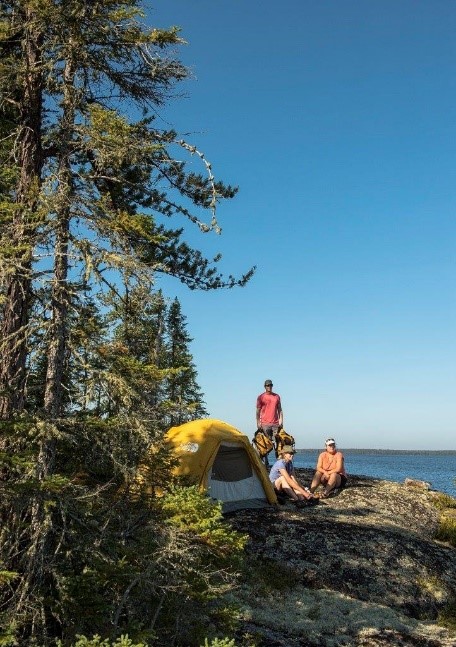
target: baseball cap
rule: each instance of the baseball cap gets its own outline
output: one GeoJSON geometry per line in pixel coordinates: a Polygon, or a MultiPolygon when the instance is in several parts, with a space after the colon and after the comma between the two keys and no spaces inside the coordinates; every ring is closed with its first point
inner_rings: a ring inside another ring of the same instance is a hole
{"type": "Polygon", "coordinates": [[[336,443],[334,439],[333,438],[329,438],[325,441],[325,445],[335,445],[336,443]]]}
{"type": "Polygon", "coordinates": [[[271,380],[270,379],[266,379],[268,380],[265,380],[264,386],[272,386],[273,384],[271,380]]]}
{"type": "Polygon", "coordinates": [[[280,451],[279,453],[282,455],[282,454],[289,453],[294,454],[296,453],[295,449],[291,446],[287,445],[284,445],[280,451]]]}

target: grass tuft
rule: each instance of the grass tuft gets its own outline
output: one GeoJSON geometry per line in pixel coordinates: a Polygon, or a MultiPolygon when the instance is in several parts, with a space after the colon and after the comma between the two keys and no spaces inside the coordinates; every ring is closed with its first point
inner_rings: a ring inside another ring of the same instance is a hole
{"type": "Polygon", "coordinates": [[[453,597],[447,604],[444,608],[439,614],[438,619],[438,624],[448,629],[453,632],[456,632],[456,597],[453,597]]]}
{"type": "Polygon", "coordinates": [[[446,542],[450,544],[454,547],[456,547],[456,519],[451,517],[442,516],[439,522],[439,526],[436,533],[435,538],[442,541],[446,542]]]}
{"type": "Polygon", "coordinates": [[[456,498],[449,495],[442,493],[438,493],[434,498],[434,503],[437,508],[441,510],[450,509],[456,509],[456,498]]]}

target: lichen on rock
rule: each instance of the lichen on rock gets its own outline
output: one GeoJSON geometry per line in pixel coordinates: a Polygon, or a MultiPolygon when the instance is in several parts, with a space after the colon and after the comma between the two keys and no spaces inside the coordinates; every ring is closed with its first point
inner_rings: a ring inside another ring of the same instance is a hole
{"type": "MultiPolygon", "coordinates": [[[[362,476],[350,476],[348,486],[335,496],[323,501],[317,506],[298,510],[290,505],[238,512],[227,520],[237,529],[248,534],[247,555],[250,571],[242,587],[232,595],[239,608],[240,628],[236,644],[244,646],[331,647],[342,645],[353,647],[393,645],[432,647],[456,647],[456,634],[438,623],[441,613],[453,605],[456,598],[456,548],[435,539],[442,513],[435,504],[436,493],[429,490],[362,476]]],[[[311,470],[296,469],[301,482],[310,483],[311,470]]]]}

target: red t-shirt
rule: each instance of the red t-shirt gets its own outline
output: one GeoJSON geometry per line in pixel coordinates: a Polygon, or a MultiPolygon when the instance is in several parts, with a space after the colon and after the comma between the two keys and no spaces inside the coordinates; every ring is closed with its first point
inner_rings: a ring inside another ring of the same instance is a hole
{"type": "Polygon", "coordinates": [[[259,395],[257,399],[257,407],[260,411],[260,425],[279,425],[279,415],[281,408],[281,403],[280,396],[275,393],[266,393],[266,392],[259,395]]]}

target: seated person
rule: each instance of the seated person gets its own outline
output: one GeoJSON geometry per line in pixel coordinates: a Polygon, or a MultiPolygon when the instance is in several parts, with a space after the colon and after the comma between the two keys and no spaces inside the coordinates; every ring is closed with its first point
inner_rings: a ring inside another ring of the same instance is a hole
{"type": "Polygon", "coordinates": [[[307,505],[319,502],[306,488],[302,487],[294,476],[293,457],[295,451],[292,446],[285,445],[279,452],[278,460],[272,465],[269,475],[270,480],[273,485],[275,490],[278,495],[286,495],[298,504],[307,505]]]}
{"type": "Polygon", "coordinates": [[[342,453],[336,449],[336,444],[334,438],[330,438],[325,441],[325,451],[321,453],[318,458],[316,469],[311,485],[310,490],[313,494],[320,484],[324,486],[323,492],[319,498],[326,498],[337,489],[344,487],[347,481],[347,477],[344,466],[344,457],[342,453]]]}

